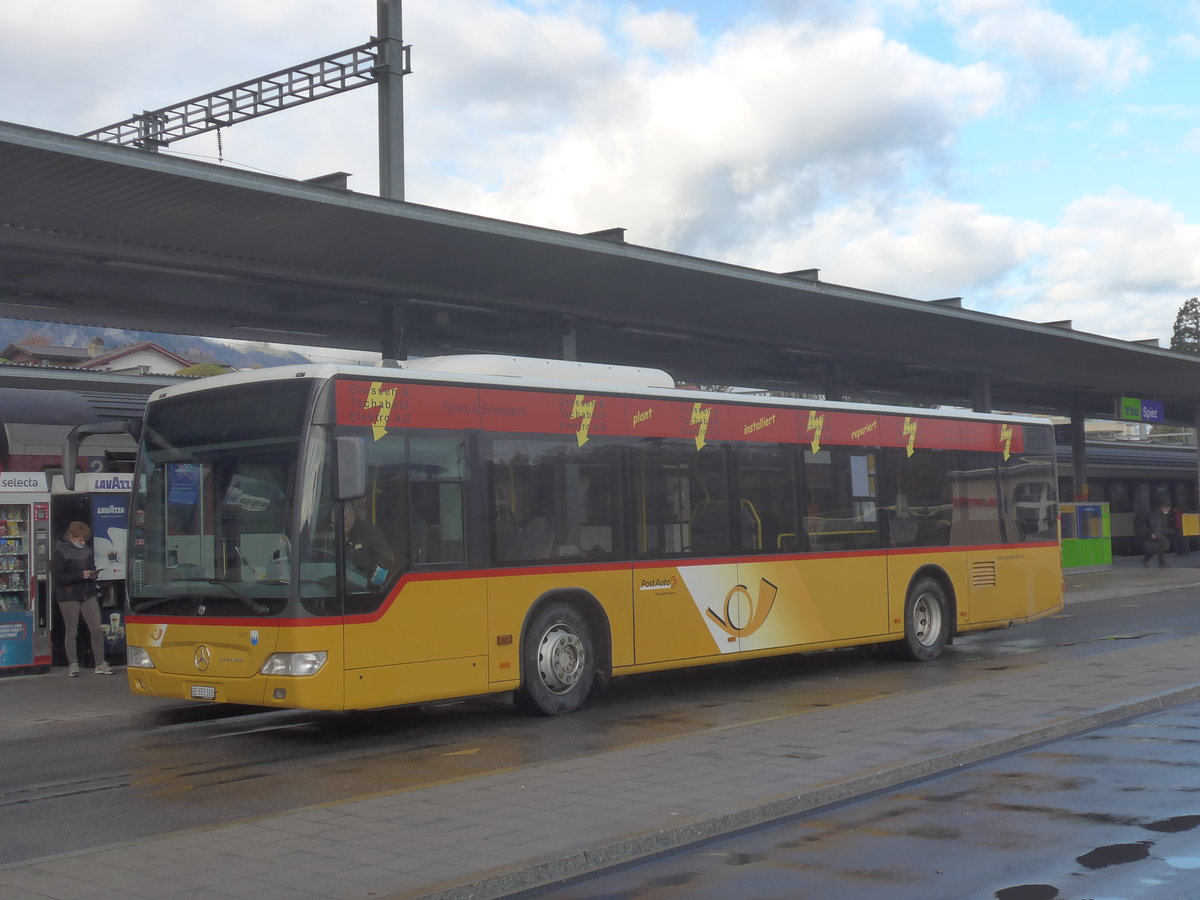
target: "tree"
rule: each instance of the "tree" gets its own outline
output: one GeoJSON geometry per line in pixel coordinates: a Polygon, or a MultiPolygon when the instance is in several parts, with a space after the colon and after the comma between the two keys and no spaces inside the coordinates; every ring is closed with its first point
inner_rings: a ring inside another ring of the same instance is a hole
{"type": "Polygon", "coordinates": [[[224,374],[232,370],[230,368],[211,363],[198,363],[179,370],[174,374],[186,376],[196,376],[203,377],[224,374]]]}
{"type": "Polygon", "coordinates": [[[1200,299],[1194,297],[1185,301],[1180,308],[1176,317],[1170,346],[1171,350],[1200,354],[1200,299]]]}

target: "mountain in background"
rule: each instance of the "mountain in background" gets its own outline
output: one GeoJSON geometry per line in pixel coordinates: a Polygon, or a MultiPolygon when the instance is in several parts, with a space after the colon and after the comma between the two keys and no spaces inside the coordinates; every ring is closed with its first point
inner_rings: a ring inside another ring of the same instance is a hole
{"type": "Polygon", "coordinates": [[[306,363],[310,359],[296,351],[259,344],[230,344],[214,339],[193,336],[124,329],[75,325],[0,317],[0,349],[9,344],[26,342],[32,337],[41,337],[44,343],[56,346],[86,347],[91,340],[98,337],[104,341],[104,350],[112,350],[129,344],[152,342],[175,354],[196,362],[211,362],[239,368],[263,367],[306,363]]]}

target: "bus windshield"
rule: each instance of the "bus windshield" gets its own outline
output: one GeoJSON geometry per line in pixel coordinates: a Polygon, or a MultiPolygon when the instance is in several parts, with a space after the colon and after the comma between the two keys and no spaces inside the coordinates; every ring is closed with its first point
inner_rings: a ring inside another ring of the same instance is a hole
{"type": "MultiPolygon", "coordinates": [[[[298,379],[171,397],[148,407],[138,471],[134,480],[132,564],[130,574],[130,603],[133,611],[170,615],[260,616],[280,614],[287,607],[294,580],[290,548],[297,512],[293,507],[312,383],[298,379]]],[[[319,589],[324,596],[336,591],[334,560],[325,563],[329,584],[319,589]]]]}

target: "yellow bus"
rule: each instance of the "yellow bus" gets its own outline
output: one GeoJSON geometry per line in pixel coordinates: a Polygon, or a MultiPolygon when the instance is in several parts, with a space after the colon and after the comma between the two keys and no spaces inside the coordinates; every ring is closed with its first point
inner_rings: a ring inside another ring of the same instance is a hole
{"type": "Polygon", "coordinates": [[[512,691],[521,707],[548,715],[576,711],[593,689],[614,676],[845,646],[890,643],[913,660],[933,660],[957,634],[1026,622],[1062,609],[1053,431],[1045,420],[681,390],[660,370],[505,357],[462,356],[418,360],[395,367],[288,366],[211,378],[160,390],[147,406],[132,494],[127,632],[129,684],[136,694],[214,702],[335,710],[377,708],[512,691]]]}

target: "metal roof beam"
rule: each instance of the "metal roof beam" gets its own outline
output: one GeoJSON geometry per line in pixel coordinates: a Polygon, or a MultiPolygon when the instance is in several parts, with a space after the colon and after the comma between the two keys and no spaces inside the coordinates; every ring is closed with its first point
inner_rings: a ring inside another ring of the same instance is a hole
{"type": "MultiPolygon", "coordinates": [[[[367,43],[169,106],[135,115],[125,120],[85,133],[81,137],[154,151],[172,142],[376,83],[376,71],[380,64],[379,41],[373,40],[367,43]]],[[[402,74],[410,73],[410,46],[402,47],[402,74]]]]}

